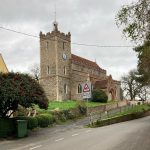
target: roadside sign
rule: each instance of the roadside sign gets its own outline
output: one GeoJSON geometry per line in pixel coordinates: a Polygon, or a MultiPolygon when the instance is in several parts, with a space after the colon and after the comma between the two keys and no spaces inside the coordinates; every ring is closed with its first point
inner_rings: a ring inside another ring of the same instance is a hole
{"type": "Polygon", "coordinates": [[[83,99],[86,99],[91,98],[91,83],[89,82],[85,83],[83,83],[82,86],[82,91],[83,99]]]}

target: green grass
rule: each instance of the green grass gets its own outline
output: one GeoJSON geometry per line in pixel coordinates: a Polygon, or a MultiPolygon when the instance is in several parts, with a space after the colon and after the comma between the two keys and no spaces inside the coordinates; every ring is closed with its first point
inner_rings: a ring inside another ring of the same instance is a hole
{"type": "MultiPolygon", "coordinates": [[[[110,104],[116,103],[116,101],[109,101],[106,103],[94,102],[88,102],[88,103],[88,107],[93,107],[105,105],[110,104]]],[[[87,105],[87,103],[85,101],[86,105],[87,105]]]]}
{"type": "MultiPolygon", "coordinates": [[[[51,111],[56,109],[61,110],[66,110],[70,109],[75,108],[81,103],[85,105],[85,106],[87,105],[87,101],[80,101],[72,100],[68,100],[66,101],[61,101],[63,102],[55,101],[49,102],[48,108],[47,110],[41,109],[36,105],[33,107],[38,111],[36,112],[43,113],[50,113],[51,111]]],[[[117,103],[114,101],[109,101],[108,103],[92,102],[89,101],[88,103],[88,107],[93,107],[100,106],[112,103],[117,103]]]]}
{"type": "Polygon", "coordinates": [[[88,107],[92,107],[104,105],[111,103],[116,103],[113,101],[114,102],[111,101],[107,103],[92,102],[89,101],[88,103],[85,101],[77,101],[73,100],[75,101],[71,100],[67,100],[69,101],[57,102],[59,101],[54,101],[49,103],[48,110],[52,110],[56,109],[63,110],[67,110],[72,108],[76,108],[79,103],[82,103],[86,105],[88,104],[88,107]]]}
{"type": "Polygon", "coordinates": [[[48,110],[52,110],[56,109],[63,110],[67,110],[73,108],[75,108],[77,106],[77,102],[75,101],[68,100],[68,101],[59,102],[57,101],[49,102],[48,110]]]}

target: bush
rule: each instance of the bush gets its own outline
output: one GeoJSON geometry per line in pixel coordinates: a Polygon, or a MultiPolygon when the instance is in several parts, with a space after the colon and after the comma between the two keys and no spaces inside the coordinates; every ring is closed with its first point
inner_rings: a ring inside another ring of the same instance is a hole
{"type": "Polygon", "coordinates": [[[54,111],[52,112],[56,120],[59,120],[65,122],[66,120],[73,119],[76,117],[72,112],[72,110],[62,110],[60,111],[54,111]]]}
{"type": "Polygon", "coordinates": [[[38,121],[36,117],[30,117],[20,116],[15,119],[17,120],[27,120],[27,128],[31,130],[38,127],[38,121]]]}
{"type": "Polygon", "coordinates": [[[38,121],[36,117],[28,117],[27,121],[28,121],[27,127],[29,128],[27,129],[33,129],[38,127],[38,121]]]}
{"type": "Polygon", "coordinates": [[[32,107],[33,104],[35,104],[39,105],[40,108],[47,109],[48,107],[48,100],[45,94],[43,89],[39,84],[38,82],[37,82],[28,75],[26,74],[15,73],[11,72],[12,73],[5,73],[7,74],[0,73],[0,113],[0,117],[4,118],[5,117],[9,117],[8,115],[10,110],[14,112],[17,111],[19,105],[24,106],[22,107],[27,108],[32,107]]]}
{"type": "Polygon", "coordinates": [[[53,116],[49,114],[41,114],[37,116],[36,117],[38,121],[38,126],[44,128],[44,127],[48,127],[50,125],[54,123],[54,121],[55,121],[53,116]]]}
{"type": "Polygon", "coordinates": [[[93,90],[92,95],[92,100],[90,101],[97,102],[102,102],[106,103],[108,99],[108,97],[104,91],[100,90],[93,90]]]}
{"type": "Polygon", "coordinates": [[[78,101],[77,105],[77,109],[78,108],[81,115],[86,115],[87,110],[87,106],[86,106],[85,102],[81,101],[78,101]]]}

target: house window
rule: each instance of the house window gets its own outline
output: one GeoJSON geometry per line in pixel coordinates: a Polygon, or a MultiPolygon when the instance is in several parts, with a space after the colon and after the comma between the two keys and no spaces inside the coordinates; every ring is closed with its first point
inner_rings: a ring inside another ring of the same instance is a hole
{"type": "Polygon", "coordinates": [[[64,65],[64,75],[66,75],[66,67],[64,65]]]}
{"type": "Polygon", "coordinates": [[[82,87],[80,83],[78,86],[78,93],[82,93],[82,87]]]}
{"type": "Polygon", "coordinates": [[[68,85],[64,84],[64,93],[67,94],[67,86],[68,85]]]}
{"type": "Polygon", "coordinates": [[[47,74],[50,74],[50,68],[51,67],[47,66],[47,74]]]}

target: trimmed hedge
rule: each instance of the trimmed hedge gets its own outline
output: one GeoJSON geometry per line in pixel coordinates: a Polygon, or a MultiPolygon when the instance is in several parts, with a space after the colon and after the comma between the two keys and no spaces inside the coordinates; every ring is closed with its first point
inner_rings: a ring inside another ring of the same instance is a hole
{"type": "Polygon", "coordinates": [[[43,127],[41,128],[47,127],[52,124],[53,124],[55,120],[54,121],[54,117],[50,114],[41,114],[35,117],[17,117],[16,120],[27,120],[28,121],[27,125],[28,129],[32,129],[31,130],[38,127],[43,127]]]}
{"type": "Polygon", "coordinates": [[[36,117],[38,122],[38,126],[44,128],[44,127],[48,127],[48,126],[53,124],[55,120],[53,116],[50,114],[41,114],[37,116],[36,117]]]}

